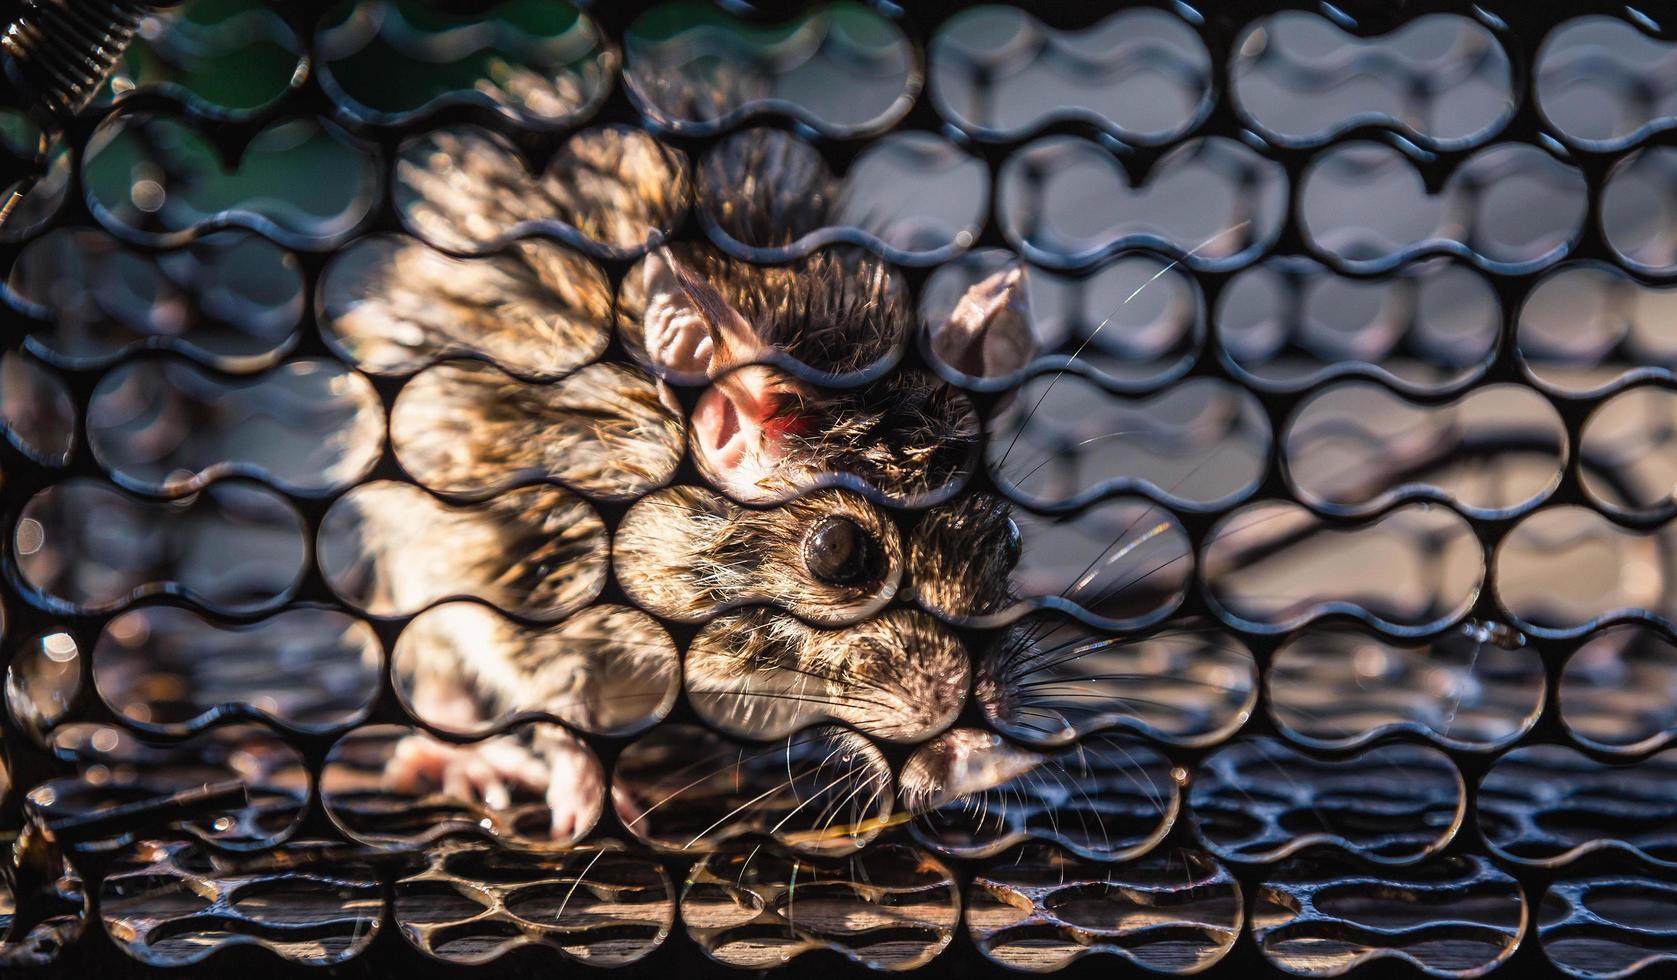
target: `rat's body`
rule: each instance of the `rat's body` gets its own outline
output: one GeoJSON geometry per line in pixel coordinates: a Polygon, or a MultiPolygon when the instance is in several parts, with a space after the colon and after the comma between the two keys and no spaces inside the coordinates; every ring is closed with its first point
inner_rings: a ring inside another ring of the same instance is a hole
{"type": "MultiPolygon", "coordinates": [[[[649,411],[642,384],[706,385],[687,421],[689,453],[712,487],[674,487],[650,493],[629,509],[612,542],[612,567],[628,596],[655,616],[705,624],[705,655],[688,658],[688,689],[739,692],[750,702],[753,675],[803,677],[796,697],[828,699],[831,717],[887,738],[926,738],[953,721],[970,685],[970,665],[954,635],[927,615],[875,615],[917,578],[895,522],[876,499],[906,502],[955,491],[975,456],[979,422],[969,400],[924,369],[898,370],[861,385],[817,388],[787,368],[842,379],[906,345],[911,318],[902,291],[882,261],[843,249],[780,268],[756,267],[691,248],[657,249],[631,271],[618,305],[641,307],[622,332],[641,372],[632,393],[604,389],[593,414],[575,405],[555,416],[452,426],[451,470],[482,486],[496,485],[493,469],[514,454],[506,440],[551,441],[582,458],[632,456],[609,444],[628,430],[624,406],[649,411]],[[726,616],[732,607],[779,607],[726,616]]],[[[473,730],[515,711],[549,711],[584,729],[598,729],[589,702],[601,690],[600,665],[588,645],[535,642],[528,631],[493,634],[434,615],[403,642],[411,654],[394,678],[417,716],[444,729],[473,730]]],[[[400,745],[385,774],[392,789],[474,796],[492,808],[517,791],[542,793],[552,810],[554,839],[577,840],[591,828],[603,804],[603,769],[579,738],[553,727],[539,737],[504,735],[458,747],[418,734],[400,745]]],[[[433,579],[454,572],[462,582],[536,579],[546,593],[565,594],[573,571],[529,540],[498,540],[493,528],[434,542],[424,568],[379,567],[378,553],[406,531],[403,514],[365,515],[362,547],[398,608],[437,594],[433,579]]],[[[977,284],[946,325],[934,325],[928,342],[939,357],[969,372],[995,376],[1017,370],[1035,354],[1018,267],[977,284]]],[[[968,506],[957,496],[943,512],[974,535],[947,543],[958,550],[932,561],[1001,584],[1018,545],[1006,522],[967,520],[968,506]]],[[[411,278],[400,284],[405,296],[423,295],[428,284],[411,278]]],[[[658,649],[649,636],[640,644],[629,626],[628,648],[658,649]]],[[[792,698],[784,684],[763,698],[792,698]]],[[[522,528],[543,526],[538,515],[526,515],[522,528]]]]}

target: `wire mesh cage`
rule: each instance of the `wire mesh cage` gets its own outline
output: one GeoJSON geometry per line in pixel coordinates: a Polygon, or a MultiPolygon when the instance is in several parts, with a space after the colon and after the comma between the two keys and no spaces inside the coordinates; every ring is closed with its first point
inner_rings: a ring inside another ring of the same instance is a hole
{"type": "Polygon", "coordinates": [[[1673,273],[1677,271],[1677,52],[1666,12],[1608,3],[753,3],[500,3],[34,0],[7,11],[4,146],[0,487],[5,519],[4,966],[41,971],[474,972],[994,971],[1611,976],[1670,968],[1677,672],[1670,523],[1677,470],[1673,273]]]}

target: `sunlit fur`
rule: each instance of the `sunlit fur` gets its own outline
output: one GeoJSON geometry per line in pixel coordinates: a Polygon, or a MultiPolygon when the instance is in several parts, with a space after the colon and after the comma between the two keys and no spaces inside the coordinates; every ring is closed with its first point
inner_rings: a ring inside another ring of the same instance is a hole
{"type": "Polygon", "coordinates": [[[828,225],[831,212],[837,203],[841,184],[831,176],[816,150],[782,130],[751,129],[723,140],[711,149],[702,163],[698,190],[708,212],[729,235],[739,241],[758,246],[786,245],[828,225]]]}
{"type": "Polygon", "coordinates": [[[437,241],[488,242],[503,238],[519,223],[552,219],[571,226],[598,243],[619,248],[634,248],[661,237],[687,206],[690,194],[685,157],[643,133],[623,126],[586,130],[569,140],[539,177],[531,175],[523,158],[509,144],[481,130],[456,129],[431,131],[396,164],[398,201],[407,204],[406,219],[437,241]]]}
{"type": "Polygon", "coordinates": [[[391,420],[392,437],[399,460],[423,482],[435,488],[462,491],[486,490],[546,478],[603,498],[633,496],[667,482],[684,451],[684,417],[664,401],[657,385],[641,371],[619,364],[593,364],[552,385],[520,382],[487,365],[458,362],[433,368],[410,381],[399,398],[391,420]]]}
{"type": "Polygon", "coordinates": [[[599,356],[607,345],[611,290],[602,272],[575,252],[550,242],[531,240],[483,258],[455,258],[409,238],[374,239],[347,252],[326,279],[326,302],[344,307],[329,327],[346,344],[358,362],[380,368],[424,362],[449,353],[480,353],[513,370],[540,376],[571,370],[599,356]]]}
{"type": "Polygon", "coordinates": [[[597,596],[604,580],[608,544],[604,526],[588,504],[566,491],[551,487],[525,487],[470,506],[448,505],[409,485],[385,483],[368,485],[347,498],[351,520],[331,529],[332,533],[350,535],[363,561],[348,577],[357,597],[371,608],[393,611],[416,611],[438,599],[461,594],[474,595],[516,614],[553,618],[578,609],[597,596]]]}
{"type": "Polygon", "coordinates": [[[816,718],[843,721],[875,736],[893,739],[924,739],[949,724],[964,704],[971,667],[960,640],[925,613],[893,608],[854,626],[835,630],[814,628],[790,616],[757,607],[713,619],[690,644],[686,659],[687,692],[703,716],[738,734],[757,737],[790,732],[816,718]]]}
{"type": "Polygon", "coordinates": [[[392,660],[393,678],[413,706],[416,692],[457,688],[471,695],[477,717],[462,725],[454,719],[422,716],[426,721],[445,727],[470,730],[522,711],[545,712],[582,731],[604,732],[637,727],[659,714],[673,699],[679,665],[674,646],[662,628],[643,612],[619,605],[592,605],[552,627],[524,627],[477,604],[460,602],[437,607],[416,618],[401,634],[392,660]]]}
{"type": "Polygon", "coordinates": [[[1013,599],[1008,578],[1018,558],[1017,530],[1011,522],[1012,507],[1003,499],[987,493],[972,493],[926,512],[910,537],[908,565],[912,587],[921,606],[950,616],[981,616],[999,611],[1013,599]]]}
{"type": "MultiPolygon", "coordinates": [[[[591,73],[538,71],[497,56],[486,60],[484,76],[478,79],[472,88],[496,103],[546,119],[557,120],[577,111],[594,97],[596,87],[602,84],[591,73]]],[[[608,52],[601,52],[601,66],[613,64],[615,57],[608,52]]]]}

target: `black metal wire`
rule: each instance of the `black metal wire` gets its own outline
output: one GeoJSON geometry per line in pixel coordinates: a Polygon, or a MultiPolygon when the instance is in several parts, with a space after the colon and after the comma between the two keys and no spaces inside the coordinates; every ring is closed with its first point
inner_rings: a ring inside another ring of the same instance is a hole
{"type": "MultiPolygon", "coordinates": [[[[1478,5],[1442,0],[1350,0],[1334,5],[1284,0],[1145,4],[1190,13],[1210,53],[1215,101],[1208,117],[1188,134],[1248,137],[1228,98],[1227,63],[1240,28],[1270,11],[1293,9],[1321,12],[1354,34],[1377,35],[1432,12],[1463,13],[1490,27],[1513,61],[1517,108],[1497,139],[1538,146],[1581,169],[1591,190],[1583,232],[1567,258],[1617,262],[1602,230],[1599,193],[1612,166],[1640,147],[1677,145],[1677,131],[1654,132],[1628,151],[1563,150],[1551,140],[1532,93],[1532,71],[1540,41],[1561,21],[1592,12],[1628,21],[1662,39],[1677,38],[1677,18],[1649,8],[1661,26],[1651,29],[1621,4],[1598,0],[1486,0],[1478,5]]],[[[64,116],[64,138],[80,148],[110,116],[152,110],[205,122],[204,131],[229,161],[269,122],[296,114],[343,118],[339,108],[314,80],[247,119],[211,124],[192,108],[164,96],[137,93],[108,113],[64,116]]],[[[279,975],[296,971],[268,952],[248,947],[226,949],[194,971],[156,970],[129,959],[96,926],[52,968],[65,976],[279,975]]],[[[1523,302],[1543,273],[1486,274],[1501,305],[1501,337],[1493,361],[1468,384],[1407,396],[1419,404],[1443,404],[1458,399],[1464,387],[1528,380],[1516,354],[1516,327],[1523,302]]],[[[33,494],[73,476],[101,477],[82,425],[68,467],[45,467],[0,440],[0,522],[10,529],[33,494]]],[[[86,651],[111,616],[45,609],[29,600],[12,556],[5,561],[7,651],[49,629],[67,628],[86,651]]],[[[426,958],[402,940],[393,920],[392,883],[387,880],[384,928],[367,953],[331,970],[339,977],[452,976],[481,972],[426,958]]],[[[469,120],[510,136],[533,162],[547,159],[566,134],[521,132],[500,115],[449,107],[409,125],[357,130],[387,165],[403,138],[454,119],[469,120]]],[[[1567,744],[1608,762],[1642,758],[1577,745],[1560,720],[1560,666],[1584,640],[1528,637],[1547,668],[1547,697],[1536,725],[1518,744],[1567,744]]],[[[1262,390],[1249,385],[1205,342],[1187,376],[1218,378],[1257,397],[1276,434],[1323,382],[1297,391],[1262,390]]],[[[1531,922],[1502,976],[1539,976],[1553,970],[1535,938],[1537,904],[1558,871],[1496,862],[1522,885],[1531,922]]],[[[630,977],[738,975],[710,960],[678,925],[662,948],[617,974],[630,977]]],[[[1547,505],[1589,504],[1578,459],[1584,421],[1604,397],[1551,397],[1574,453],[1547,505]]],[[[27,788],[66,771],[8,717],[3,722],[5,756],[16,788],[27,788]]],[[[1449,750],[1467,782],[1469,824],[1445,850],[1446,854],[1485,854],[1487,845],[1473,823],[1480,780],[1502,753],[1449,750]]],[[[923,96],[899,127],[947,134],[995,170],[1019,144],[977,141],[957,132],[923,96]]],[[[966,5],[953,0],[892,4],[880,0],[874,5],[900,23],[922,52],[936,27],[966,5]]],[[[1124,146],[1088,124],[1055,121],[1033,133],[1082,135],[1108,146],[1132,175],[1147,174],[1170,147],[1124,146]]],[[[1115,10],[1112,5],[1024,0],[1018,4],[1055,27],[1084,28],[1115,10]]],[[[959,927],[952,944],[923,974],[958,976],[997,971],[959,927]]],[[[1234,949],[1207,976],[1282,976],[1244,929],[1234,949]]],[[[513,952],[488,969],[513,978],[584,970],[541,949],[513,952]]],[[[1429,188],[1438,188],[1479,145],[1407,155],[1429,188]]],[[[619,39],[650,2],[600,0],[587,8],[609,37],[619,39]]],[[[90,656],[82,656],[80,692],[70,718],[123,724],[95,693],[90,656]]],[[[1496,624],[1509,618],[1487,585],[1466,614],[1417,639],[1444,637],[1470,619],[1496,624]]],[[[1469,523],[1485,554],[1493,555],[1518,518],[1485,519],[1445,502],[1469,523]]],[[[1294,149],[1265,143],[1262,155],[1281,164],[1292,189],[1324,147],[1294,149]]],[[[317,775],[339,733],[282,732],[317,775]]],[[[618,83],[591,122],[645,125],[642,115],[618,83]]],[[[311,562],[291,602],[346,608],[311,562]]],[[[290,356],[334,356],[323,340],[313,304],[308,304],[290,356]]],[[[776,974],[860,972],[834,952],[803,954],[776,974]]],[[[1294,194],[1279,237],[1266,254],[1309,254],[1294,194]]],[[[367,722],[414,722],[398,699],[387,669],[367,722]]],[[[76,166],[69,198],[53,224],[95,227],[76,166]]],[[[1276,451],[1252,499],[1295,499],[1276,451]]],[[[280,8],[300,37],[308,39],[327,4],[309,0],[280,8]]],[[[100,371],[60,371],[83,420],[100,371]]],[[[1225,511],[1176,514],[1197,551],[1225,511]]],[[[773,21],[803,8],[803,4],[730,0],[730,8],[773,21]]],[[[316,794],[296,835],[338,837],[316,794]]],[[[1404,143],[1384,126],[1364,125],[1336,135],[1325,148],[1356,140],[1404,143]]],[[[822,153],[841,171],[866,144],[861,140],[821,140],[822,153]]],[[[1071,976],[1104,976],[1128,967],[1101,955],[1083,959],[1062,971],[1071,976]]],[[[1234,272],[1192,272],[1212,311],[1234,272]]],[[[5,350],[17,350],[32,322],[2,306],[5,350]]],[[[1235,864],[1248,912],[1269,867],[1235,864]]],[[[308,295],[312,296],[331,253],[299,251],[308,295]]],[[[291,498],[313,537],[332,499],[291,498]]],[[[1201,588],[1195,587],[1175,615],[1220,621],[1201,588]]],[[[1241,636],[1265,669],[1286,636],[1241,636]]],[[[1414,968],[1386,960],[1357,968],[1357,977],[1414,976],[1414,968]]],[[[1160,747],[1175,764],[1191,770],[1215,748],[1160,747]]],[[[993,208],[973,247],[1009,247],[993,208]]],[[[589,738],[609,772],[630,738],[589,738]]],[[[1281,735],[1265,700],[1241,734],[1281,735]]],[[[659,136],[694,159],[716,138],[659,136]]],[[[401,229],[389,194],[366,230],[401,229]]],[[[1195,845],[1191,822],[1179,819],[1161,848],[1195,845]]],[[[371,623],[386,651],[392,650],[402,622],[379,618],[371,623]]],[[[373,383],[388,415],[402,380],[375,376],[373,383]]],[[[368,479],[408,479],[388,452],[368,479]]],[[[20,802],[15,788],[0,816],[6,828],[20,825],[20,802]]],[[[1629,279],[1649,285],[1677,284],[1677,276],[1627,271],[1629,279]]],[[[595,836],[626,837],[609,807],[595,836]]],[[[101,877],[100,855],[87,855],[79,865],[91,883],[101,877]]],[[[632,263],[602,259],[614,289],[632,263]]],[[[664,867],[679,885],[691,861],[667,857],[664,867]]],[[[0,267],[11,267],[22,243],[0,243],[0,267]]],[[[931,270],[905,269],[904,274],[916,296],[931,270]]],[[[202,611],[211,622],[232,624],[261,618],[202,611]]],[[[1615,524],[1642,528],[1656,521],[1606,512],[1615,524]]],[[[613,530],[626,507],[607,504],[597,508],[613,530]]],[[[668,720],[701,723],[684,699],[668,720]]],[[[963,629],[969,650],[982,650],[988,633],[963,629]]],[[[1346,278],[1376,280],[1388,274],[1335,267],[1346,278]]],[[[678,647],[684,649],[696,629],[671,625],[678,647]]],[[[961,723],[987,724],[970,698],[961,723]]],[[[973,868],[951,861],[964,894],[973,868]]],[[[1340,524],[1361,526],[1402,505],[1394,501],[1367,518],[1340,524]]],[[[751,123],[798,130],[796,122],[770,117],[751,123]]],[[[601,601],[628,603],[614,580],[601,601]]],[[[687,461],[676,482],[703,482],[687,461]]],[[[910,749],[881,746],[898,767],[910,749]]],[[[1613,867],[1618,857],[1589,858],[1591,870],[1613,867]]],[[[1311,754],[1342,758],[1367,750],[1363,747],[1311,754]]],[[[1677,975],[1677,967],[1665,962],[1646,975],[1677,975]]],[[[1338,615],[1314,625],[1361,625],[1338,615]]],[[[625,358],[615,338],[606,359],[625,358]]],[[[162,352],[141,352],[134,359],[167,359],[162,352]]],[[[972,486],[993,486],[981,468],[972,486]]],[[[697,234],[691,217],[676,237],[697,234]]],[[[912,349],[905,365],[923,363],[912,349]]],[[[169,603],[151,597],[135,606],[169,603]]],[[[1649,627],[1673,637],[1662,623],[1649,627]]]]}

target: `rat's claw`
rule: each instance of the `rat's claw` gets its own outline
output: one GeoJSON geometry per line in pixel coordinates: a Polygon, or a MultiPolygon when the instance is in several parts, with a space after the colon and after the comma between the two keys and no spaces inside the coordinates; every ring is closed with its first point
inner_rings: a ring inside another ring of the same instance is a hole
{"type": "Polygon", "coordinates": [[[440,785],[455,753],[454,747],[423,734],[414,734],[403,738],[397,742],[384,770],[383,781],[388,790],[405,795],[418,795],[427,786],[440,785]]]}
{"type": "Polygon", "coordinates": [[[632,831],[645,818],[647,811],[640,806],[628,793],[614,793],[612,795],[613,808],[619,820],[624,827],[632,831]]]}
{"type": "Polygon", "coordinates": [[[478,752],[463,748],[460,753],[461,762],[452,772],[459,778],[455,789],[449,791],[449,795],[464,799],[481,801],[489,811],[503,811],[510,805],[511,795],[495,768],[478,752]]]}
{"type": "Polygon", "coordinates": [[[472,780],[468,777],[469,759],[463,751],[455,749],[445,764],[441,773],[440,787],[442,794],[451,798],[468,801],[476,798],[473,788],[472,780]]]}
{"type": "Polygon", "coordinates": [[[604,774],[598,760],[577,741],[568,738],[553,741],[545,750],[549,765],[546,801],[551,813],[551,835],[555,841],[575,841],[591,830],[601,814],[604,796],[604,774]]]}
{"type": "MultiPolygon", "coordinates": [[[[501,736],[481,742],[461,745],[449,744],[421,732],[399,740],[385,769],[385,784],[392,790],[411,796],[434,792],[469,803],[479,803],[493,813],[505,813],[513,804],[515,796],[553,795],[552,777],[556,774],[568,776],[568,770],[557,770],[512,738],[501,736]]],[[[577,749],[589,762],[593,759],[583,750],[577,749]]]]}
{"type": "Polygon", "coordinates": [[[507,780],[516,785],[536,793],[545,792],[548,785],[548,772],[541,759],[527,747],[509,738],[501,738],[479,743],[478,750],[480,756],[507,780]]]}

